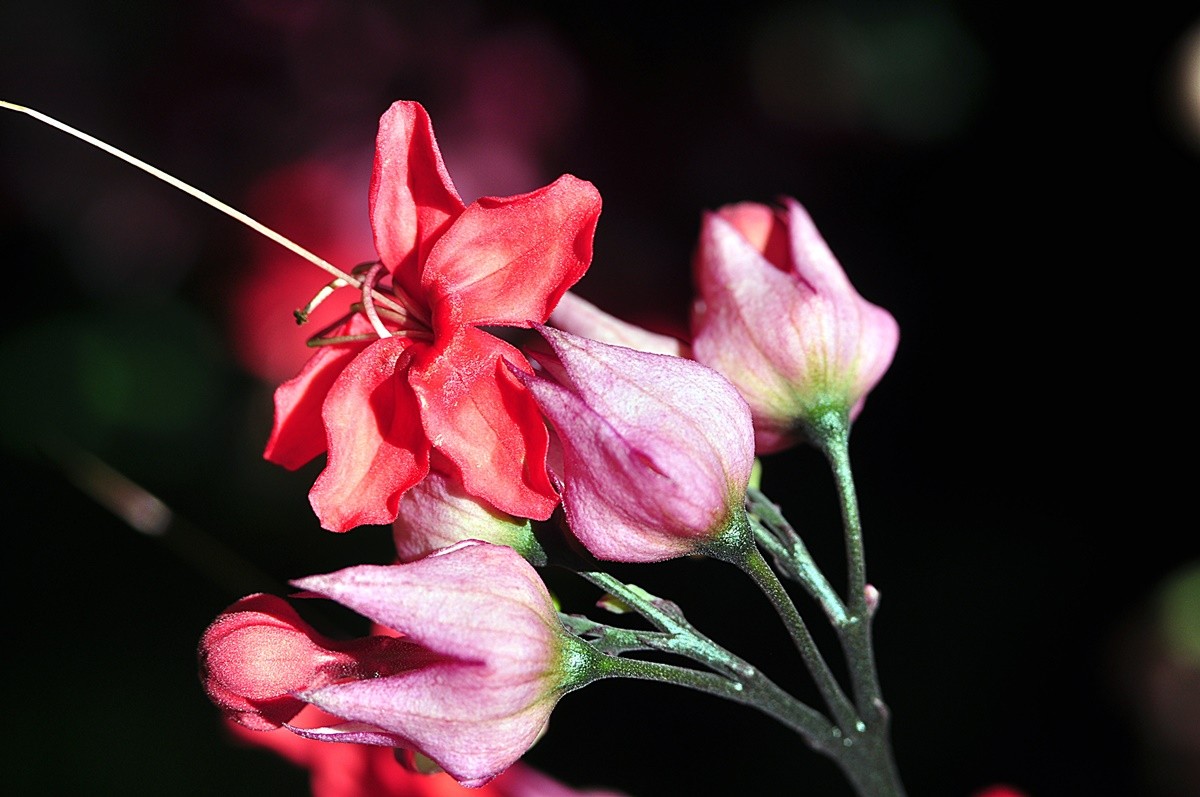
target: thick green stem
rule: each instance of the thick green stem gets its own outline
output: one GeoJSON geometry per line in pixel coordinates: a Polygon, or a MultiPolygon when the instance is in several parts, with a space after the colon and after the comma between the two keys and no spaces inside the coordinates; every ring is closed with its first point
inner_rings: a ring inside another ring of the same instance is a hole
{"type": "Polygon", "coordinates": [[[757,709],[780,722],[804,738],[807,744],[814,749],[835,757],[841,752],[838,748],[840,733],[822,714],[792,697],[771,681],[751,668],[746,677],[734,680],[718,674],[657,662],[608,656],[602,663],[597,677],[624,677],[655,681],[682,686],[728,699],[757,709]]]}
{"type": "Polygon", "coordinates": [[[768,599],[782,620],[805,665],[838,726],[846,733],[854,728],[858,720],[854,707],[848,699],[822,655],[790,596],[753,541],[748,520],[743,514],[728,533],[709,550],[710,554],[736,565],[751,578],[768,599]],[[745,527],[740,533],[735,531],[738,522],[745,527]]]}
{"type": "Polygon", "coordinates": [[[847,612],[844,604],[815,562],[801,538],[783,516],[778,506],[773,503],[760,491],[752,488],[747,492],[747,507],[751,515],[750,520],[757,542],[773,556],[787,576],[798,582],[808,594],[820,603],[831,623],[839,627],[847,622],[847,612]]]}
{"type": "Polygon", "coordinates": [[[847,622],[837,628],[849,664],[856,705],[862,717],[878,722],[886,720],[876,668],[871,631],[871,613],[867,603],[866,563],[861,521],[849,455],[849,440],[850,424],[846,412],[829,411],[807,430],[824,454],[832,467],[842,513],[848,570],[847,622]]]}
{"type": "Polygon", "coordinates": [[[868,602],[864,545],[860,515],[849,455],[849,413],[841,409],[831,409],[815,417],[805,428],[809,438],[820,448],[831,465],[841,507],[848,568],[847,622],[835,627],[848,663],[857,710],[861,718],[859,743],[838,761],[860,795],[905,795],[894,760],[889,737],[889,715],[881,694],[871,633],[872,608],[868,602]]]}

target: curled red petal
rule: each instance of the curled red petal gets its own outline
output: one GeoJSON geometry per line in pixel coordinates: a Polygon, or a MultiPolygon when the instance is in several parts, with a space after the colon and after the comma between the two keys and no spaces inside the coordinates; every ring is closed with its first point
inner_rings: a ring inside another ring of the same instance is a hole
{"type": "Polygon", "coordinates": [[[430,445],[421,424],[417,399],[404,377],[413,347],[407,338],[392,337],[373,342],[346,366],[329,391],[321,414],[329,437],[329,461],[310,492],[310,501],[324,529],[342,532],[359,525],[391,523],[395,519],[402,494],[428,472],[430,445]]]}
{"type": "Polygon", "coordinates": [[[395,102],[380,119],[369,198],[371,220],[376,249],[382,261],[392,272],[394,278],[411,296],[419,285],[420,267],[425,262],[429,249],[450,221],[461,213],[464,206],[448,174],[434,136],[430,119],[424,108],[415,101],[395,102]]]}
{"type": "Polygon", "coordinates": [[[544,322],[562,295],[583,276],[592,258],[593,237],[601,207],[600,195],[592,184],[566,174],[552,184],[526,194],[503,198],[482,198],[468,207],[436,242],[422,275],[422,285],[433,309],[435,329],[460,323],[524,325],[529,320],[544,322]]]}
{"type": "MultiPolygon", "coordinates": [[[[297,376],[279,386],[274,393],[275,414],[272,431],[263,454],[267,460],[293,470],[303,466],[327,449],[327,440],[321,417],[321,409],[326,396],[334,382],[353,358],[365,347],[367,343],[347,343],[319,347],[297,376]]],[[[356,315],[330,332],[330,336],[353,335],[369,331],[371,325],[360,315],[356,315]]]]}
{"type": "Polygon", "coordinates": [[[428,437],[454,468],[469,494],[481,498],[501,510],[517,517],[547,519],[559,501],[546,470],[548,433],[540,412],[528,391],[503,364],[502,358],[529,368],[524,358],[513,346],[473,327],[464,328],[423,362],[413,365],[409,379],[422,404],[422,420],[428,437]]]}

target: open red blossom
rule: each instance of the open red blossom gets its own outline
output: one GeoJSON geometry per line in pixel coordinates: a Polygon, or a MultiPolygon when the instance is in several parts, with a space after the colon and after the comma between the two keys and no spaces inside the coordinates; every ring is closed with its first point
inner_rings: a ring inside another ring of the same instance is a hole
{"type": "Polygon", "coordinates": [[[481,330],[479,326],[527,326],[547,319],[562,294],[581,278],[590,263],[601,198],[593,185],[569,175],[530,193],[505,198],[485,197],[464,206],[446,170],[426,110],[416,102],[397,102],[381,117],[369,199],[375,246],[386,276],[376,289],[394,300],[370,317],[365,310],[354,313],[329,336],[353,339],[320,348],[297,377],[277,388],[274,426],[265,454],[266,459],[293,469],[328,451],[327,464],[309,495],[323,527],[340,532],[358,525],[391,523],[396,517],[401,496],[428,474],[431,459],[460,479],[467,492],[517,517],[547,519],[558,500],[546,471],[547,431],[535,403],[522,383],[502,364],[505,359],[532,373],[528,362],[515,347],[481,330]]]}

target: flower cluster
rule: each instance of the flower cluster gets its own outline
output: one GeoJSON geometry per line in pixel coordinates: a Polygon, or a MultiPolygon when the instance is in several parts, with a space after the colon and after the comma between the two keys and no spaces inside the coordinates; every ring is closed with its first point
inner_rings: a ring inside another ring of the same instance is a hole
{"type": "MultiPolygon", "coordinates": [[[[898,335],[892,317],[857,294],[799,203],[734,205],[705,215],[694,263],[698,291],[688,343],[637,329],[567,292],[589,268],[601,199],[592,184],[568,175],[526,195],[462,202],[446,170],[426,111],[414,102],[396,102],[381,119],[370,191],[370,215],[378,259],[357,274],[362,294],[349,313],[315,340],[319,347],[300,373],[275,391],[275,422],[264,455],[294,469],[325,453],[325,465],[309,496],[322,526],[340,532],[365,524],[393,524],[397,561],[297,579],[298,596],[330,599],[372,620],[378,634],[340,641],[317,631],[281,598],[257,594],[232,605],[208,629],[199,647],[204,683],[210,698],[239,726],[254,730],[282,729],[299,739],[402,750],[401,761],[428,760],[465,786],[481,787],[510,767],[539,739],[558,700],[571,690],[613,674],[681,681],[683,671],[620,658],[626,651],[664,649],[743,678],[735,688],[711,672],[687,685],[769,705],[770,688],[686,623],[673,605],[593,571],[585,575],[656,625],[655,632],[621,630],[559,612],[539,573],[555,540],[589,561],[650,562],[710,552],[760,575],[753,531],[766,526],[747,515],[755,457],[819,435],[830,413],[848,425],[891,361],[898,335]],[[531,329],[520,347],[483,327],[531,329]],[[320,710],[324,725],[297,721],[320,710]]],[[[789,707],[792,727],[816,727],[814,715],[789,707]]],[[[861,724],[843,706],[831,698],[833,715],[848,728],[861,724]]]]}

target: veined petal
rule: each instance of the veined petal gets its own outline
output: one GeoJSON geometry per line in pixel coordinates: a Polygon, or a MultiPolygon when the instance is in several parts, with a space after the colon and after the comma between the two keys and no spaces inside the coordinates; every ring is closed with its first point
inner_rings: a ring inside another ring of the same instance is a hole
{"type": "Polygon", "coordinates": [[[542,326],[537,329],[551,345],[570,379],[569,387],[622,435],[638,442],[639,446],[654,451],[655,460],[666,461],[681,455],[681,461],[695,460],[688,470],[711,470],[714,479],[744,484],[749,478],[753,462],[751,430],[744,400],[725,378],[693,360],[608,345],[542,326]],[[716,456],[697,456],[696,445],[701,445],[716,456]]]}
{"type": "Polygon", "coordinates": [[[721,215],[709,213],[704,216],[697,276],[702,301],[700,322],[693,346],[695,357],[724,373],[742,374],[762,381],[763,392],[785,394],[790,390],[790,380],[807,372],[806,362],[793,363],[794,373],[779,373],[776,368],[777,351],[806,351],[794,344],[795,330],[787,322],[812,294],[809,288],[793,276],[775,267],[721,215]],[[773,323],[763,323],[761,319],[771,319],[773,323]],[[724,362],[725,357],[738,361],[724,362]]]}
{"type": "Polygon", "coordinates": [[[527,194],[503,198],[484,197],[470,205],[435,244],[421,278],[433,310],[435,330],[464,323],[525,325],[529,321],[544,322],[563,293],[582,277],[592,259],[593,237],[601,206],[600,195],[592,184],[566,174],[552,184],[527,194]]]}
{"type": "Polygon", "coordinates": [[[323,527],[333,531],[345,531],[362,524],[388,524],[396,518],[400,496],[428,472],[430,445],[421,426],[417,399],[403,376],[411,356],[411,343],[407,338],[393,337],[374,342],[348,364],[330,389],[321,414],[329,437],[329,462],[310,491],[310,501],[323,527]]]}
{"type": "MultiPolygon", "coordinates": [[[[273,428],[263,454],[267,460],[294,470],[304,465],[327,450],[327,439],[321,419],[321,407],[330,388],[346,366],[368,344],[364,342],[319,346],[297,376],[277,388],[274,395],[275,412],[273,428]]],[[[354,335],[370,330],[370,325],[361,315],[357,314],[329,333],[334,336],[354,335]]]]}
{"type": "Polygon", "coordinates": [[[473,327],[465,327],[427,358],[414,363],[408,378],[420,401],[423,427],[433,445],[456,468],[467,492],[516,517],[547,519],[558,501],[545,467],[549,436],[536,403],[503,363],[502,358],[529,368],[521,354],[511,345],[473,327]]]}
{"type": "Polygon", "coordinates": [[[404,638],[436,654],[462,662],[482,662],[500,658],[507,662],[535,662],[545,664],[552,641],[561,631],[549,592],[534,568],[509,547],[477,541],[465,541],[402,565],[357,565],[332,573],[301,578],[290,582],[296,587],[335,601],[384,626],[403,634],[404,638]]]}
{"type": "MultiPolygon", "coordinates": [[[[863,299],[853,285],[802,205],[794,199],[788,197],[785,201],[794,265],[797,275],[813,288],[824,302],[825,313],[820,316],[821,327],[832,353],[829,369],[841,371],[850,381],[851,394],[863,397],[877,383],[889,366],[898,343],[899,331],[894,318],[885,310],[863,299]]],[[[861,397],[854,406],[861,408],[861,397]]]]}
{"type": "Polygon", "coordinates": [[[544,380],[530,379],[530,387],[546,415],[560,432],[565,478],[564,507],[571,530],[591,553],[599,559],[635,562],[661,561],[694,552],[697,539],[707,533],[718,518],[709,516],[694,527],[688,524],[694,517],[685,518],[664,533],[659,498],[662,491],[676,492],[677,486],[670,477],[659,471],[651,457],[637,448],[571,390],[544,380]]]}
{"type": "Polygon", "coordinates": [[[401,101],[393,104],[380,120],[369,196],[370,214],[377,254],[406,291],[413,295],[420,285],[420,270],[433,243],[452,219],[460,214],[464,207],[443,162],[427,111],[417,102],[401,101]]]}
{"type": "Polygon", "coordinates": [[[652,332],[613,316],[569,290],[561,298],[549,318],[549,322],[558,328],[575,335],[610,344],[623,346],[645,352],[683,357],[689,355],[689,347],[674,337],[652,332]]]}
{"type": "Polygon", "coordinates": [[[601,343],[543,326],[538,327],[562,365],[558,384],[539,378],[523,379],[557,432],[563,450],[564,506],[571,529],[589,550],[599,558],[626,561],[658,561],[694,551],[698,544],[724,529],[734,506],[740,505],[753,466],[753,433],[749,409],[732,384],[715,372],[694,361],[601,343]]]}
{"type": "Polygon", "coordinates": [[[795,199],[785,198],[788,233],[791,245],[791,258],[797,275],[816,292],[826,294],[858,296],[844,271],[804,207],[795,199]]]}
{"type": "Polygon", "coordinates": [[[402,747],[415,747],[437,762],[448,773],[465,786],[482,786],[522,756],[543,732],[558,695],[547,695],[547,684],[534,677],[501,684],[481,673],[484,665],[448,662],[401,675],[336,685],[303,694],[304,700],[327,712],[377,727],[394,737],[402,747]]]}
{"type": "Polygon", "coordinates": [[[440,657],[421,668],[382,677],[306,691],[301,698],[329,713],[389,732],[432,758],[465,786],[482,784],[519,758],[539,736],[555,703],[564,690],[561,653],[567,641],[547,589],[535,570],[512,549],[468,540],[409,564],[385,566],[364,565],[293,581],[296,587],[322,595],[399,632],[440,657]]]}

